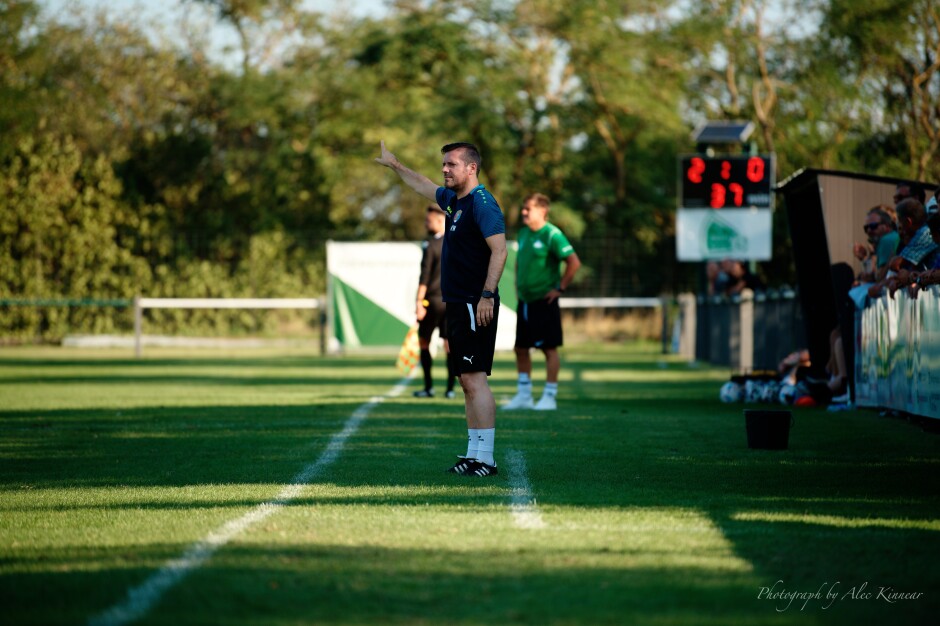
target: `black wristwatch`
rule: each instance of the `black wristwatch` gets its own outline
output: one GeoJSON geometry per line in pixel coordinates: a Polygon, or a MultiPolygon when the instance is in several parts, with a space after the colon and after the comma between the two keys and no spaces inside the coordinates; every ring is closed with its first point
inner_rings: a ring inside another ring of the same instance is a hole
{"type": "Polygon", "coordinates": [[[483,290],[480,298],[491,299],[495,297],[495,293],[489,290],[483,290]]]}

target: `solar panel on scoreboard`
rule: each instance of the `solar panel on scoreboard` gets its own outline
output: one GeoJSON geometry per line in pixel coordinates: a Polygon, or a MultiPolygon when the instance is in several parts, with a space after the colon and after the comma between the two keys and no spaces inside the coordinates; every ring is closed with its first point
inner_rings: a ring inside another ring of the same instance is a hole
{"type": "Polygon", "coordinates": [[[708,121],[698,126],[692,133],[692,139],[697,143],[703,144],[724,143],[744,143],[753,131],[754,127],[753,121],[708,121]]]}

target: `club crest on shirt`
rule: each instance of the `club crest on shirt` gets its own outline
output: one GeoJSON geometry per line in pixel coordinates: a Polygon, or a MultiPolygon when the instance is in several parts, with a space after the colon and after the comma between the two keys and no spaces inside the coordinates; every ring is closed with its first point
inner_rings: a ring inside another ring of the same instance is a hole
{"type": "Polygon", "coordinates": [[[538,249],[540,249],[544,247],[544,245],[541,241],[537,241],[533,243],[533,248],[538,249]]]}
{"type": "Polygon", "coordinates": [[[453,223],[450,229],[452,233],[456,231],[456,229],[457,223],[460,219],[462,215],[463,211],[459,209],[453,217],[453,223]]]}

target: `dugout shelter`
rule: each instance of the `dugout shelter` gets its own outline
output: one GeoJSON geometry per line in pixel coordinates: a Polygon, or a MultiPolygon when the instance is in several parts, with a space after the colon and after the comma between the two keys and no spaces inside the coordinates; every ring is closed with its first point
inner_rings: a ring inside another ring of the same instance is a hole
{"type": "MultiPolygon", "coordinates": [[[[937,186],[920,182],[841,171],[808,168],[800,170],[779,184],[775,191],[783,196],[786,210],[795,264],[806,337],[815,375],[821,377],[830,352],[829,335],[836,325],[840,325],[849,372],[854,371],[855,324],[853,307],[837,296],[846,280],[857,275],[862,265],[853,255],[853,243],[866,241],[863,226],[868,210],[880,204],[894,206],[893,198],[897,185],[902,182],[923,187],[929,195],[937,186]]],[[[848,380],[854,395],[854,381],[851,375],[848,380]]]]}

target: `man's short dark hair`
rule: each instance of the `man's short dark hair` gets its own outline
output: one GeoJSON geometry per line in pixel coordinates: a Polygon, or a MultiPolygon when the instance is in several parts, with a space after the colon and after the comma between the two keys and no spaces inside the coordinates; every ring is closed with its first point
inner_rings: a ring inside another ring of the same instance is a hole
{"type": "Polygon", "coordinates": [[[913,225],[920,227],[926,222],[926,213],[924,205],[914,198],[907,198],[899,203],[896,208],[898,219],[910,219],[913,225]]]}
{"type": "Polygon", "coordinates": [[[444,211],[436,204],[428,204],[427,209],[427,213],[434,213],[438,214],[445,215],[444,211]]]}
{"type": "Polygon", "coordinates": [[[550,198],[546,195],[538,192],[528,195],[523,201],[523,205],[531,201],[536,205],[547,210],[550,208],[550,198]]]}
{"type": "Polygon", "coordinates": [[[482,158],[479,150],[474,144],[466,142],[457,142],[443,146],[440,153],[445,154],[454,150],[463,149],[464,159],[463,159],[465,163],[476,163],[478,173],[482,168],[482,158]]]}
{"type": "Polygon", "coordinates": [[[924,204],[926,199],[926,191],[924,187],[916,183],[904,182],[899,182],[896,186],[896,190],[906,186],[909,192],[905,195],[896,192],[895,196],[896,202],[909,198],[916,199],[922,204],[924,204]]]}

